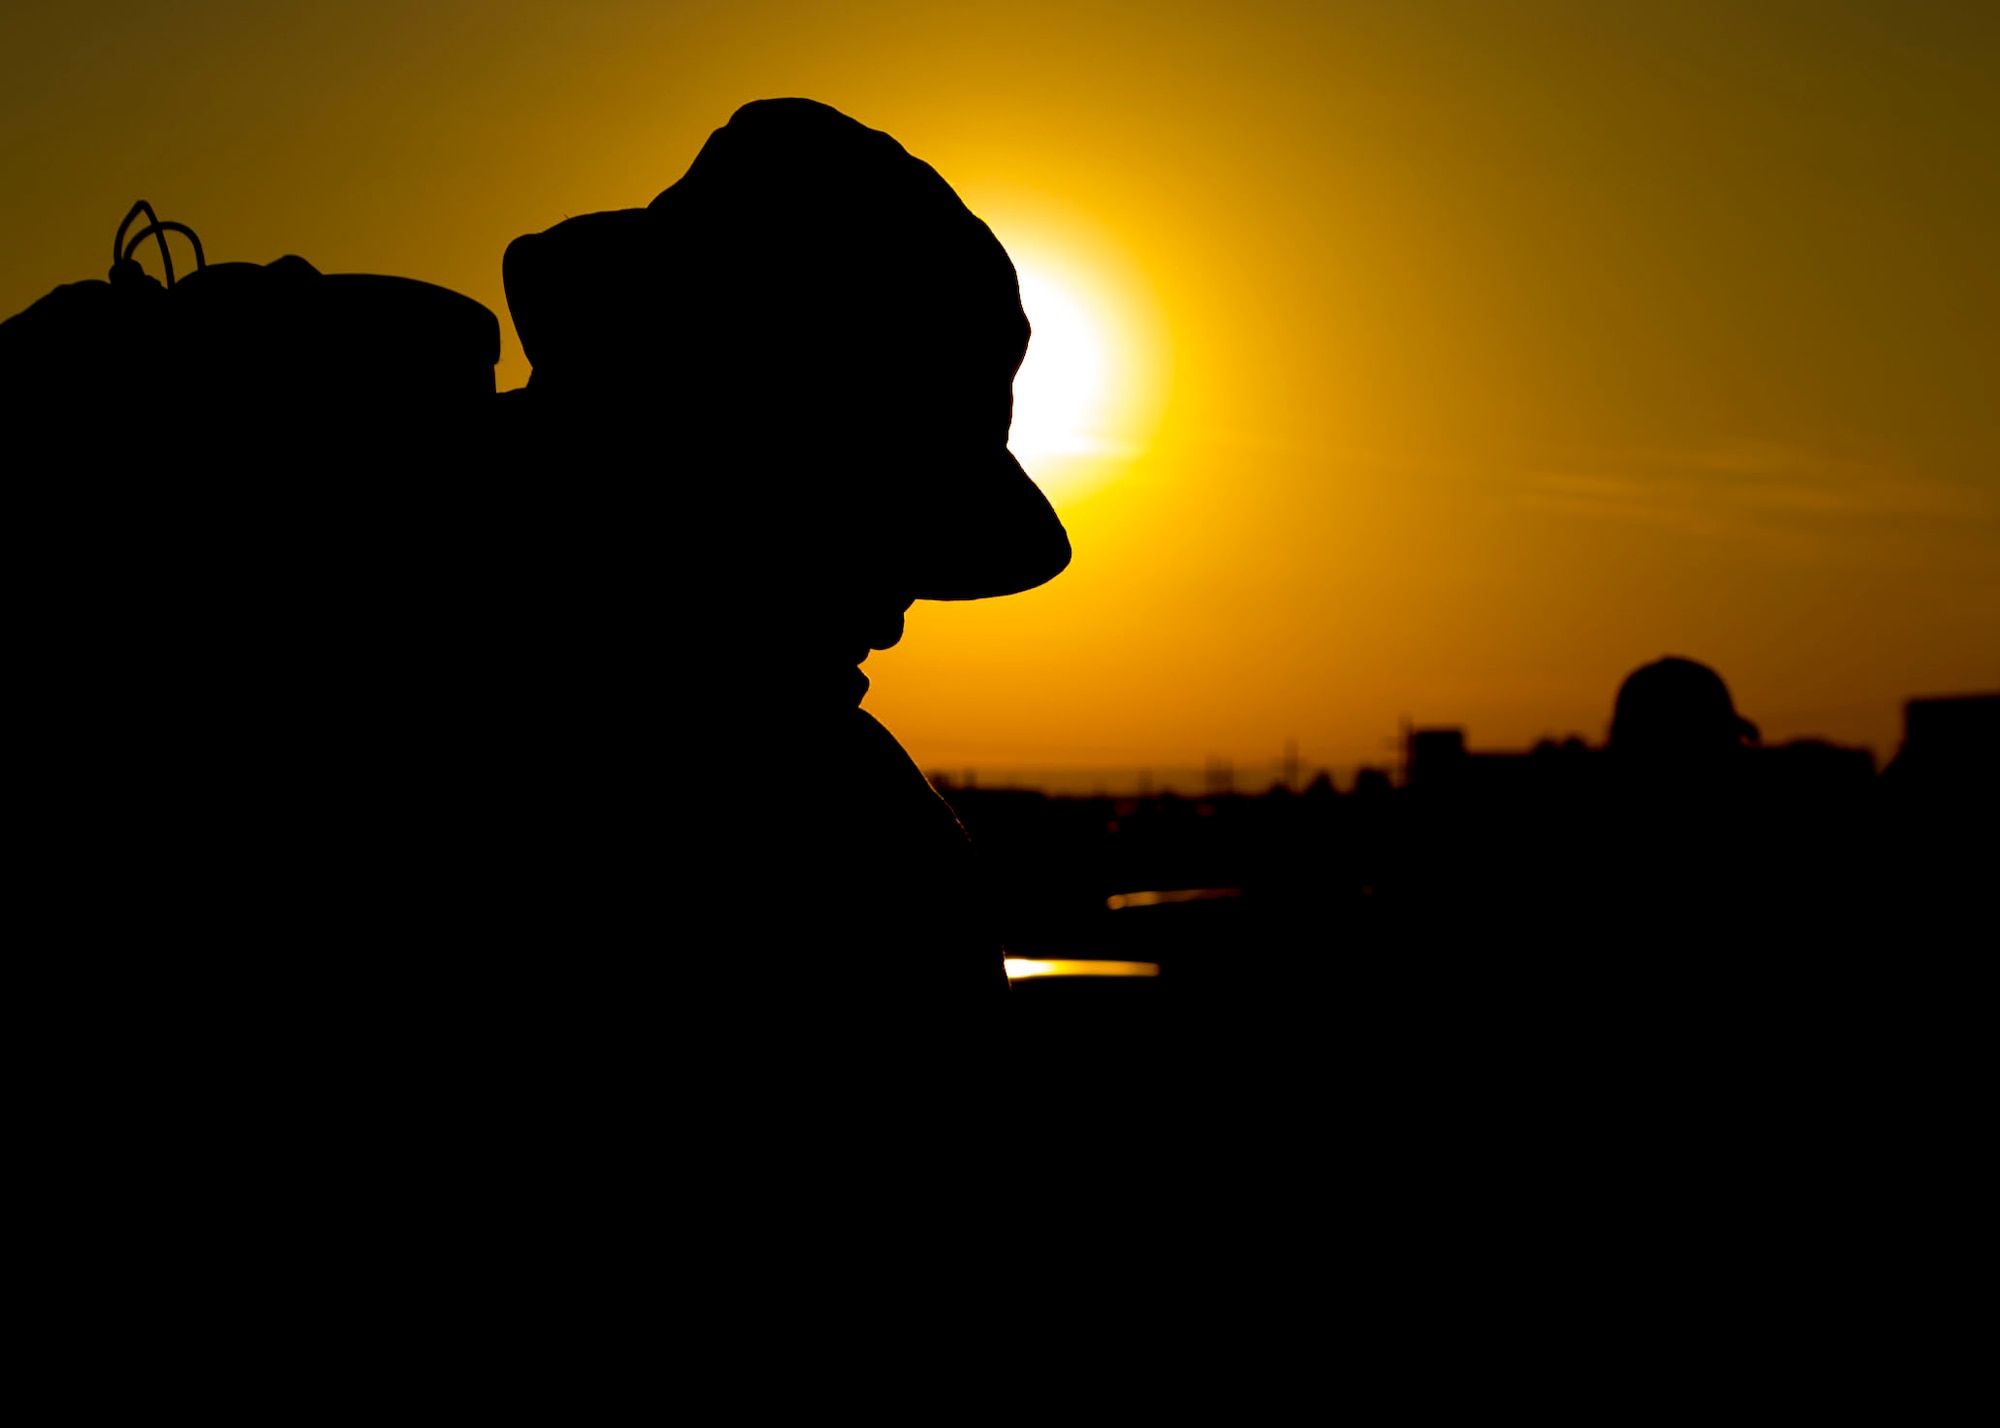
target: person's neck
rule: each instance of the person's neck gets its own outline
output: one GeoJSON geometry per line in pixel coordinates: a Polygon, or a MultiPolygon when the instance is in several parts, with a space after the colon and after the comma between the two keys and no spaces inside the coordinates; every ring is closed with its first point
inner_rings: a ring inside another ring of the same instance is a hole
{"type": "Polygon", "coordinates": [[[784,718],[821,713],[837,713],[857,708],[870,687],[870,680],[857,665],[834,658],[808,660],[771,658],[767,653],[719,657],[706,663],[707,683],[732,706],[741,707],[746,704],[784,718]]]}

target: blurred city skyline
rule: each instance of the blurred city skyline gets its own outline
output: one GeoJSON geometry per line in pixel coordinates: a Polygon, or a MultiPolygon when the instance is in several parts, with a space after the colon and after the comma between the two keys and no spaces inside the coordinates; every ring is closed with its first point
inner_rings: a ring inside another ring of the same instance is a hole
{"type": "MultiPolygon", "coordinates": [[[[925,773],[941,788],[954,792],[966,789],[1002,789],[1038,792],[1061,797],[1205,797],[1219,793],[1256,796],[1278,789],[1301,792],[1323,777],[1339,792],[1352,792],[1363,773],[1374,772],[1399,785],[1409,775],[1411,737],[1420,733],[1458,735],[1468,754],[1517,758],[1554,745],[1600,751],[1609,744],[1608,726],[1597,730],[1547,730],[1534,739],[1511,745],[1489,738],[1457,721],[1404,722],[1397,731],[1380,739],[1374,756],[1348,761],[1328,760],[1292,741],[1284,748],[1242,761],[1215,755],[1203,761],[1163,765],[1067,763],[1038,767],[996,756],[986,763],[926,764],[925,773]]],[[[1878,772],[1889,765],[1907,740],[1907,727],[1884,750],[1803,732],[1761,741],[1759,747],[1771,749],[1821,744],[1868,753],[1878,772]]],[[[1898,703],[1896,718],[1906,722],[1909,703],[1958,702],[1969,696],[1993,699],[1995,691],[1941,691],[1898,703]]],[[[1811,724],[1811,714],[1781,720],[1788,726],[1811,724]]]]}

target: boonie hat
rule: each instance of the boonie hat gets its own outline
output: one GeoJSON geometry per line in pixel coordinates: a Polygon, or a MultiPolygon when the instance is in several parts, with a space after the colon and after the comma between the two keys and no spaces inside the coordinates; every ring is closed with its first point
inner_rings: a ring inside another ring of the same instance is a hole
{"type": "MultiPolygon", "coordinates": [[[[1052,579],[1070,560],[1069,540],[1050,504],[1007,448],[1013,385],[1030,333],[1014,268],[1000,242],[936,172],[888,136],[814,101],[784,98],[747,104],[708,139],[686,174],[644,208],[582,215],[511,243],[502,265],[507,299],[533,372],[528,394],[549,405],[627,421],[651,413],[728,413],[752,439],[782,442],[788,452],[839,449],[841,480],[870,487],[847,494],[890,528],[896,561],[919,599],[970,599],[1020,592],[1052,579]]],[[[812,461],[782,463],[798,491],[827,478],[812,461]]]]}

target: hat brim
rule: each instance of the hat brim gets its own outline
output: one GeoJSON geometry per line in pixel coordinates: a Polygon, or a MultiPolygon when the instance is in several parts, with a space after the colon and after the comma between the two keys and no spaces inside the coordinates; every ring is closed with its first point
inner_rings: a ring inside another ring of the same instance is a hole
{"type": "Polygon", "coordinates": [[[911,554],[916,598],[946,601],[982,599],[1019,593],[1046,583],[1067,568],[1072,554],[1069,538],[1049,500],[1005,447],[958,463],[949,477],[910,494],[922,509],[908,511],[914,526],[911,554]]]}

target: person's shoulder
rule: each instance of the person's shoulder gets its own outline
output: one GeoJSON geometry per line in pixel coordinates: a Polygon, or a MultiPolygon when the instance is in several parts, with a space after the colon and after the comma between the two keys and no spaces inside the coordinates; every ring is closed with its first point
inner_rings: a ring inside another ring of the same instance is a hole
{"type": "Polygon", "coordinates": [[[851,774],[872,787],[878,797],[891,801],[908,815],[919,813],[964,837],[955,812],[928,781],[909,754],[889,730],[864,709],[854,709],[844,742],[849,752],[851,774]]]}

